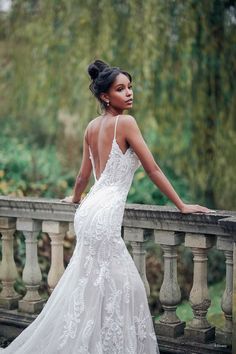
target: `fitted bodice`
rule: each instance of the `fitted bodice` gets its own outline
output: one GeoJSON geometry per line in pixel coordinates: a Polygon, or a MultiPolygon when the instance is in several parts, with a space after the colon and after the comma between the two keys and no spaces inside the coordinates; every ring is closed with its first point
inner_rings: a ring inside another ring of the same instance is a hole
{"type": "Polygon", "coordinates": [[[118,144],[115,137],[112,143],[111,150],[107,161],[104,169],[98,180],[96,177],[96,175],[93,157],[90,148],[90,157],[92,162],[94,178],[95,178],[95,184],[97,187],[108,186],[117,186],[124,189],[128,191],[132,182],[133,176],[136,169],[140,166],[140,162],[137,156],[131,147],[128,148],[124,154],[118,144]]]}

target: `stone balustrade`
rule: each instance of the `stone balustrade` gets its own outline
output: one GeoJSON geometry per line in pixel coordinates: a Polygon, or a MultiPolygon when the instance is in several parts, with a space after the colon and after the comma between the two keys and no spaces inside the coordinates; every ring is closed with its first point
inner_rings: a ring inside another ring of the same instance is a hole
{"type": "MultiPolygon", "coordinates": [[[[146,241],[152,239],[163,251],[164,273],[159,298],[164,311],[159,320],[154,320],[155,327],[160,347],[163,353],[236,353],[234,346],[236,342],[236,212],[220,211],[213,214],[181,214],[175,208],[146,205],[127,204],[123,221],[123,235],[125,242],[130,244],[134,261],[143,281],[148,295],[150,290],[146,275],[146,241]],[[208,291],[208,273],[207,266],[208,252],[214,246],[225,255],[226,271],[226,284],[224,293],[222,297],[222,312],[225,318],[224,328],[219,329],[214,327],[207,319],[207,315],[211,302],[208,291]],[[177,259],[178,249],[181,245],[191,250],[193,257],[193,283],[189,299],[193,314],[192,320],[186,323],[179,319],[176,313],[177,306],[181,303],[181,294],[178,282],[177,265],[177,259]]],[[[48,234],[51,244],[51,262],[47,280],[49,291],[53,290],[64,271],[63,243],[67,232],[74,233],[73,226],[73,218],[76,206],[62,203],[58,200],[0,197],[0,230],[2,246],[2,259],[0,269],[0,278],[2,285],[2,290],[0,294],[0,335],[12,339],[34,319],[43,307],[45,300],[41,298],[38,291],[42,277],[37,254],[38,235],[41,231],[48,234]],[[21,231],[24,236],[26,249],[25,262],[22,277],[27,292],[23,298],[14,290],[14,283],[19,276],[16,267],[14,259],[13,242],[16,231],[21,231]]]]}

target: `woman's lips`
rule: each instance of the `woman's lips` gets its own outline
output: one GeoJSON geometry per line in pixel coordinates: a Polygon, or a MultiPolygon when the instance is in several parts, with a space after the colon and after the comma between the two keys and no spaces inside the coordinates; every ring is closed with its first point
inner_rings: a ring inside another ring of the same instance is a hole
{"type": "Polygon", "coordinates": [[[131,104],[133,103],[133,99],[130,99],[126,101],[126,103],[131,104]]]}

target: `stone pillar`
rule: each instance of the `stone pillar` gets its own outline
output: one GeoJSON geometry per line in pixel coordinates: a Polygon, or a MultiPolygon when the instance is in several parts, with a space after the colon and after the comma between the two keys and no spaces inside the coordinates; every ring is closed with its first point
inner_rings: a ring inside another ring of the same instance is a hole
{"type": "Polygon", "coordinates": [[[23,273],[23,280],[25,284],[27,291],[23,299],[19,301],[19,310],[23,312],[30,313],[37,313],[41,311],[45,302],[41,297],[38,292],[39,287],[42,279],[42,276],[38,261],[38,249],[37,245],[38,243],[37,239],[38,235],[41,230],[41,221],[37,221],[32,219],[20,218],[17,221],[17,229],[23,232],[25,238],[26,248],[26,259],[24,268],[23,273]]]}
{"type": "Polygon", "coordinates": [[[150,294],[150,288],[146,275],[146,256],[145,243],[144,230],[141,228],[124,227],[124,239],[125,241],[129,241],[132,247],[133,260],[137,268],[144,285],[144,286],[148,297],[150,294]]]}
{"type": "Polygon", "coordinates": [[[210,325],[207,320],[206,317],[209,306],[210,308],[211,301],[209,298],[207,280],[207,253],[210,248],[215,244],[215,237],[201,234],[186,233],[185,240],[185,246],[191,248],[194,258],[193,257],[194,266],[193,281],[193,285],[190,294],[190,301],[194,316],[193,320],[191,321],[185,329],[185,336],[190,338],[194,338],[194,341],[204,343],[213,340],[215,335],[215,328],[210,325]]]}
{"type": "Polygon", "coordinates": [[[182,322],[178,317],[176,313],[177,306],[181,301],[181,294],[177,278],[177,246],[181,244],[184,240],[184,234],[171,231],[154,230],[155,243],[160,244],[164,252],[164,277],[162,285],[160,291],[160,301],[164,310],[164,314],[162,316],[160,320],[155,323],[156,332],[160,335],[174,338],[179,336],[184,333],[185,322],[182,322]]]}
{"type": "Polygon", "coordinates": [[[225,325],[224,330],[217,329],[216,334],[216,340],[218,344],[232,345],[232,302],[233,280],[233,242],[232,237],[225,237],[221,236],[223,237],[218,237],[217,242],[217,249],[224,251],[226,259],[226,285],[224,293],[222,298],[221,305],[225,318],[225,325]]]}
{"type": "Polygon", "coordinates": [[[3,288],[0,294],[0,307],[8,309],[14,309],[18,307],[18,302],[21,297],[14,289],[14,283],[18,276],[16,265],[14,260],[13,237],[14,233],[16,229],[16,223],[15,218],[1,217],[0,220],[0,231],[2,235],[2,259],[0,272],[0,276],[2,283],[3,288]]]}
{"type": "Polygon", "coordinates": [[[42,231],[48,233],[51,240],[51,266],[49,271],[48,278],[49,291],[52,292],[57,284],[65,269],[64,266],[64,259],[63,244],[66,233],[68,229],[68,223],[63,222],[51,221],[43,221],[42,231]]]}
{"type": "Polygon", "coordinates": [[[72,239],[76,237],[74,227],[74,223],[69,223],[68,235],[70,239],[72,239]]]}
{"type": "Polygon", "coordinates": [[[233,251],[233,288],[232,305],[233,309],[232,313],[233,317],[232,336],[232,353],[236,353],[236,233],[234,234],[233,251]]]}

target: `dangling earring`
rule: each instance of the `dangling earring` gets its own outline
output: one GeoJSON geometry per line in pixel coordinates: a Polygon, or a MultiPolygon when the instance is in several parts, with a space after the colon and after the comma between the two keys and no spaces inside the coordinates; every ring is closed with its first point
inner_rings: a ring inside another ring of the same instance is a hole
{"type": "Polygon", "coordinates": [[[107,107],[109,107],[109,101],[106,102],[107,107]]]}

